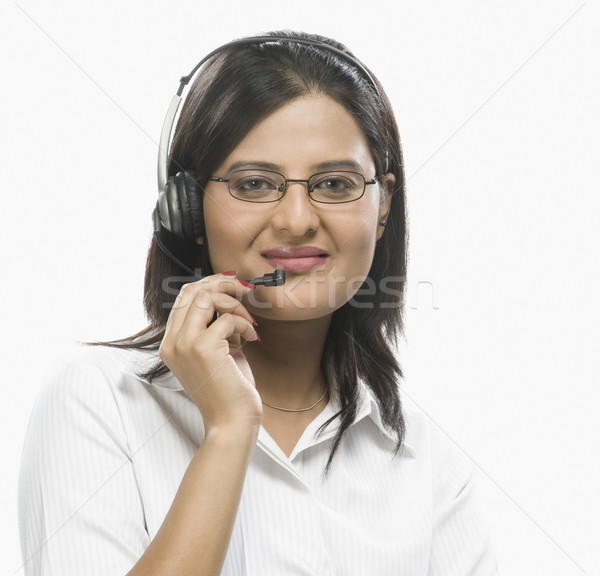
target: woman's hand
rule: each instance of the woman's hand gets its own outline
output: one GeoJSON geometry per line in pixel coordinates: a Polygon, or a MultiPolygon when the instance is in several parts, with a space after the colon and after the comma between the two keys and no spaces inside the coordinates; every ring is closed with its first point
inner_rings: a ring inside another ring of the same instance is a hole
{"type": "Polygon", "coordinates": [[[167,323],[165,333],[159,352],[160,357],[180,382],[201,412],[207,434],[212,430],[239,425],[259,427],[262,415],[262,403],[255,386],[253,375],[243,353],[244,342],[258,340],[252,317],[237,298],[247,294],[254,288],[236,279],[233,275],[217,274],[183,286],[175,302],[167,323]]]}

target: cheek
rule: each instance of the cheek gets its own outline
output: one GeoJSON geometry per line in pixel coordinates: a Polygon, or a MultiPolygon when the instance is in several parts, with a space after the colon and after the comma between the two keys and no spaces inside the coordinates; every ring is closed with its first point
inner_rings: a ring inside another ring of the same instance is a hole
{"type": "Polygon", "coordinates": [[[222,272],[226,270],[235,270],[241,273],[245,273],[243,261],[244,250],[248,243],[248,236],[244,232],[230,227],[207,227],[207,233],[206,233],[209,258],[214,272],[222,272]]]}
{"type": "Polygon", "coordinates": [[[370,211],[362,218],[353,220],[352,226],[344,234],[337,236],[340,242],[338,255],[332,268],[329,279],[329,293],[334,295],[337,308],[352,298],[361,287],[367,278],[372,264],[376,245],[377,212],[370,211]]]}
{"type": "Polygon", "coordinates": [[[343,215],[339,215],[338,231],[336,235],[336,241],[341,259],[348,268],[355,269],[362,269],[366,275],[370,267],[376,242],[378,215],[378,209],[376,204],[370,204],[358,214],[354,214],[350,217],[344,218],[343,215]]]}
{"type": "Polygon", "coordinates": [[[236,268],[233,267],[235,255],[239,253],[243,241],[247,236],[241,227],[235,223],[231,217],[218,207],[213,207],[205,205],[205,209],[204,213],[205,221],[205,245],[207,246],[211,263],[214,271],[217,272],[236,268]]]}
{"type": "Polygon", "coordinates": [[[335,299],[338,306],[351,299],[354,295],[361,287],[367,278],[373,259],[375,243],[372,237],[355,238],[353,242],[348,242],[346,255],[337,262],[330,277],[330,285],[333,284],[334,290],[330,288],[330,292],[335,294],[335,299]]]}

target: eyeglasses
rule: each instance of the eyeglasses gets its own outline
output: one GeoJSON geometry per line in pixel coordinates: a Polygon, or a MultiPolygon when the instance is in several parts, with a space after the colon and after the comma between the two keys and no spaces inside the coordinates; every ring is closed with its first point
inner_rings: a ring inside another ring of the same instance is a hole
{"type": "Polygon", "coordinates": [[[277,172],[259,169],[242,169],[232,172],[228,178],[210,177],[209,181],[227,183],[229,192],[232,197],[246,202],[263,203],[275,202],[281,200],[286,192],[288,183],[306,183],[309,197],[316,202],[330,204],[346,203],[356,201],[362,197],[367,186],[378,183],[377,178],[366,181],[362,174],[349,171],[333,171],[314,174],[308,180],[300,179],[289,179],[277,172]]]}

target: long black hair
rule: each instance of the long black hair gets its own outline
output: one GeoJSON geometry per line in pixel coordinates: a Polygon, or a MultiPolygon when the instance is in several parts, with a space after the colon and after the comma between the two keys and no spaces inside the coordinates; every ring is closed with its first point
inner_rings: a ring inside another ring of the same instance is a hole
{"type": "MultiPolygon", "coordinates": [[[[324,94],[343,106],[354,118],[366,138],[379,176],[392,172],[395,178],[390,210],[382,237],[377,243],[371,268],[364,289],[334,312],[322,358],[322,366],[329,389],[341,406],[340,410],[323,428],[340,416],[340,425],[330,453],[328,469],[343,437],[355,418],[359,398],[357,383],[360,379],[370,388],[378,402],[383,423],[397,437],[397,450],[401,447],[405,432],[399,388],[403,372],[395,354],[398,338],[402,335],[408,242],[404,168],[397,126],[390,104],[382,88],[372,74],[370,79],[359,69],[327,48],[273,39],[273,40],[233,46],[220,52],[207,62],[191,87],[180,114],[170,151],[169,176],[183,170],[192,175],[199,186],[199,197],[191,200],[192,208],[202,206],[201,190],[211,175],[255,125],[286,103],[309,94],[324,94]]],[[[163,253],[153,237],[147,260],[143,301],[150,325],[134,336],[105,344],[126,348],[158,349],[163,337],[169,313],[179,289],[190,276],[163,253]]],[[[184,242],[163,229],[161,239],[180,260],[205,275],[213,274],[207,248],[194,242],[184,242]]],[[[272,32],[272,36],[298,36],[323,42],[351,54],[344,45],[325,37],[293,32],[272,32]]],[[[160,361],[143,376],[150,380],[168,372],[168,368],[160,361]]],[[[196,208],[193,218],[203,218],[196,208]]]]}

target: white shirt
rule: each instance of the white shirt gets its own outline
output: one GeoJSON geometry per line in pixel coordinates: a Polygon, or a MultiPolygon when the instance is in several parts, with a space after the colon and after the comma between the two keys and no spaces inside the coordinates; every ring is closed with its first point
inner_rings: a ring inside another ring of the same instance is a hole
{"type": "MultiPolygon", "coordinates": [[[[260,433],[247,476],[222,576],[371,576],[487,576],[496,574],[495,562],[474,500],[474,466],[419,413],[406,410],[407,432],[405,448],[394,458],[395,442],[382,424],[376,402],[361,383],[362,397],[357,415],[333,461],[328,476],[323,476],[336,426],[329,426],[324,434],[315,438],[315,430],[336,411],[331,402],[311,423],[288,458],[263,428],[260,433]]],[[[88,347],[77,359],[64,364],[36,401],[25,444],[19,492],[21,544],[26,575],[61,576],[123,576],[134,565],[159,529],[190,460],[204,438],[201,414],[171,374],[150,385],[135,375],[153,357],[147,353],[88,347]]]]}

